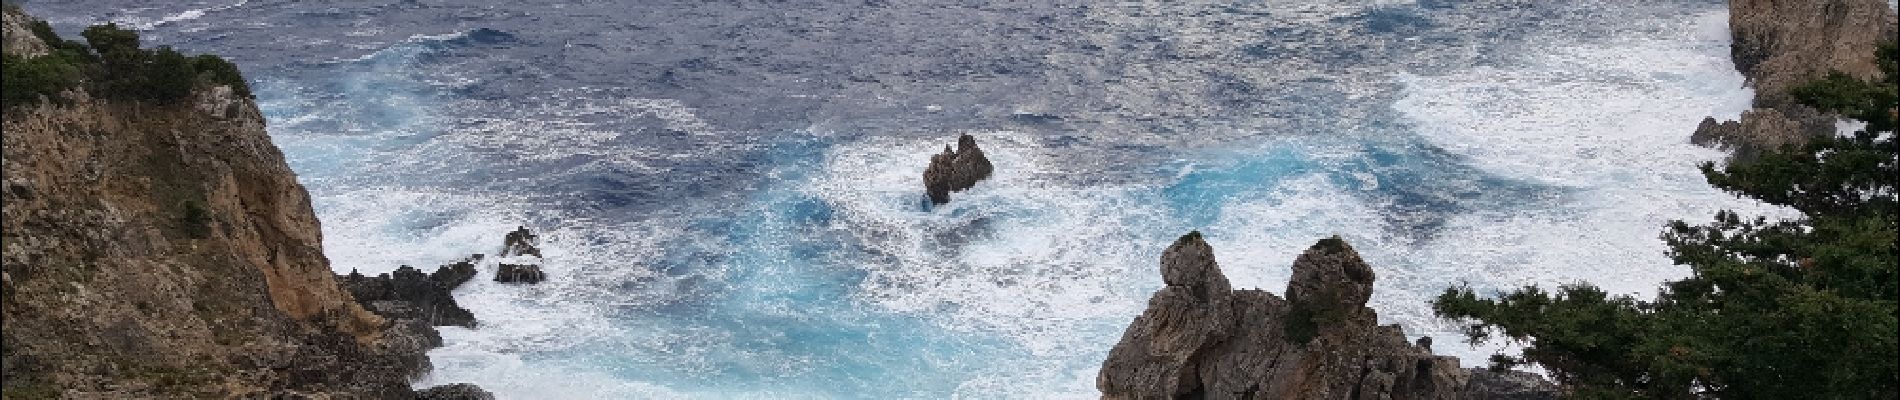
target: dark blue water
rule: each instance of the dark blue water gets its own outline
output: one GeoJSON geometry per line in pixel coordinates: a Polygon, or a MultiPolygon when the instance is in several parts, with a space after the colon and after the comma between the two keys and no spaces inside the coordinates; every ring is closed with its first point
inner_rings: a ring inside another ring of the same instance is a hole
{"type": "MultiPolygon", "coordinates": [[[[493,251],[501,232],[521,224],[543,231],[551,281],[530,288],[475,282],[457,294],[484,322],[477,330],[449,328],[426,384],[472,381],[510,398],[789,398],[1092,397],[1095,367],[1159,282],[1154,263],[1167,240],[1193,228],[1207,233],[1235,286],[1279,290],[1294,255],[1317,238],[1338,234],[1353,242],[1380,271],[1376,306],[1385,320],[1453,344],[1454,332],[1430,317],[1424,299],[1455,283],[1491,288],[1591,279],[1618,291],[1643,292],[1684,271],[1668,265],[1655,238],[1661,223],[1739,204],[1702,184],[1692,165],[1716,155],[1684,143],[1696,120],[1739,112],[1749,96],[1728,64],[1722,3],[1477,1],[1070,5],[1023,2],[598,2],[558,5],[396,1],[20,2],[67,33],[104,20],[140,28],[148,43],[227,55],[250,77],[275,139],[314,196],[334,269],[376,271],[493,251]],[[962,133],[974,134],[998,167],[997,175],[940,207],[923,200],[919,177],[929,155],[962,133]]],[[[1452,348],[1475,363],[1493,348],[1452,348]]]]}

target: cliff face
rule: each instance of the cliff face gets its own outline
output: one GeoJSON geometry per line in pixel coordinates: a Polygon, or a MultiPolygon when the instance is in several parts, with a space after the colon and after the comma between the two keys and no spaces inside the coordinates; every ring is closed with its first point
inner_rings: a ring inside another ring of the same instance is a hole
{"type": "MultiPolygon", "coordinates": [[[[420,341],[390,329],[386,320],[363,309],[336,282],[320,247],[321,233],[307,194],[269,138],[256,105],[225,86],[199,86],[187,100],[171,104],[97,99],[80,90],[69,90],[53,101],[7,109],[4,120],[4,219],[4,262],[5,386],[6,396],[203,397],[294,393],[351,397],[407,397],[409,378],[427,368],[420,341]]],[[[7,11],[5,52],[46,48],[35,37],[14,33],[27,17],[7,11]]]]}
{"type": "Polygon", "coordinates": [[[1259,290],[1232,290],[1214,259],[1212,248],[1195,232],[1176,240],[1162,255],[1161,270],[1166,286],[1154,293],[1145,312],[1132,322],[1105,362],[1096,382],[1107,399],[1555,399],[1555,388],[1531,374],[1460,368],[1457,358],[1432,355],[1428,341],[1408,342],[1398,325],[1378,326],[1375,312],[1363,305],[1370,295],[1375,274],[1342,239],[1323,239],[1297,258],[1286,299],[1259,290]]]}
{"type": "Polygon", "coordinates": [[[1895,13],[1884,0],[1731,0],[1730,4],[1731,56],[1737,68],[1755,89],[1754,109],[1744,112],[1739,121],[1720,121],[1705,119],[1691,138],[1695,143],[1733,150],[1738,158],[1748,158],[1762,151],[1805,142],[1807,138],[1834,133],[1835,116],[1798,104],[1789,92],[1793,87],[1836,71],[1865,80],[1882,79],[1874,54],[1877,44],[1895,39],[1895,13]]]}

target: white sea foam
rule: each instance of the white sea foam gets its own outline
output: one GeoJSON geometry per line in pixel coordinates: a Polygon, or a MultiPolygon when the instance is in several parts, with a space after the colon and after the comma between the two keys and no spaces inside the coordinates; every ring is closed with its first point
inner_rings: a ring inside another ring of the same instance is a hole
{"type": "MultiPolygon", "coordinates": [[[[1685,276],[1686,267],[1672,265],[1658,236],[1667,220],[1705,221],[1718,209],[1737,209],[1749,213],[1782,213],[1755,202],[1737,199],[1707,185],[1694,165],[1721,158],[1720,152],[1687,144],[1687,136],[1702,117],[1733,118],[1746,108],[1751,95],[1727,59],[1726,13],[1713,12],[1657,30],[1658,34],[1550,47],[1506,67],[1481,67],[1444,76],[1401,76],[1406,96],[1395,105],[1427,140],[1463,157],[1491,174],[1572,189],[1559,208],[1539,210],[1483,210],[1452,219],[1434,241],[1415,248],[1383,249],[1371,252],[1378,261],[1412,266],[1393,279],[1383,276],[1374,303],[1383,316],[1451,344],[1459,336],[1431,318],[1425,301],[1444,287],[1464,282],[1483,291],[1587,281],[1614,292],[1652,297],[1662,281],[1685,276]]],[[[1471,350],[1460,346],[1437,346],[1466,357],[1467,363],[1480,363],[1487,349],[1471,350]]]]}

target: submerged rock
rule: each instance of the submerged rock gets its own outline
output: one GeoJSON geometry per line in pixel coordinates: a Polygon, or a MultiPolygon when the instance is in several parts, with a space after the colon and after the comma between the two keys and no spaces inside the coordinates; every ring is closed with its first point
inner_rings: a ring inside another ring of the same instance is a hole
{"type": "Polygon", "coordinates": [[[949,202],[951,192],[960,191],[973,187],[975,183],[989,177],[993,171],[993,167],[971,135],[965,134],[960,136],[954,150],[947,146],[943,152],[932,156],[930,164],[922,175],[928,197],[936,204],[944,204],[949,202]]]}
{"type": "Polygon", "coordinates": [[[1148,309],[1132,322],[1103,365],[1096,383],[1106,399],[1232,398],[1241,399],[1554,399],[1556,388],[1535,375],[1461,368],[1456,358],[1431,354],[1429,341],[1408,342],[1398,325],[1378,326],[1376,314],[1364,304],[1371,294],[1375,274],[1346,242],[1336,237],[1319,241],[1296,260],[1287,300],[1260,290],[1232,290],[1213,257],[1212,249],[1197,232],[1182,236],[1162,254],[1161,271],[1166,285],[1151,297],[1148,309]]]}
{"type": "Polygon", "coordinates": [[[527,283],[532,284],[542,282],[546,277],[540,267],[541,253],[538,247],[538,237],[525,227],[518,227],[518,229],[509,233],[505,236],[504,243],[500,256],[495,281],[506,283],[527,283]]]}

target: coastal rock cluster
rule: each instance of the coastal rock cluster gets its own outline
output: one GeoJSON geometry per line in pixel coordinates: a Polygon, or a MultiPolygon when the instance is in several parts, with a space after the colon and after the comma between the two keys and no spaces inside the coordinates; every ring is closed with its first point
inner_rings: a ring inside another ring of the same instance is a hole
{"type": "Polygon", "coordinates": [[[959,136],[955,149],[946,146],[943,152],[932,156],[930,163],[922,176],[927,195],[934,204],[947,204],[950,200],[950,193],[967,189],[974,186],[976,182],[987,179],[993,171],[993,166],[976,143],[973,136],[966,134],[959,136]]]}
{"type": "Polygon", "coordinates": [[[493,281],[507,283],[523,283],[532,284],[541,282],[547,278],[540,266],[541,253],[538,247],[538,237],[525,227],[518,227],[518,229],[505,235],[504,242],[500,255],[497,272],[493,281]]]}
{"type": "Polygon", "coordinates": [[[1836,71],[1864,80],[1876,80],[1882,77],[1873,52],[1880,42],[1894,40],[1896,21],[1894,10],[1883,0],[1832,0],[1810,1],[1774,0],[1736,0],[1730,2],[1729,25],[1732,37],[1731,56],[1736,67],[1756,91],[1752,109],[1744,112],[1738,121],[1720,121],[1705,117],[1691,137],[1693,143],[1729,150],[1739,159],[1749,159],[1764,151],[1805,143],[1809,138],[1834,134],[1837,116],[1799,104],[1789,91],[1797,86],[1836,71]]]}
{"type": "MultiPolygon", "coordinates": [[[[10,105],[4,112],[3,188],[0,301],[5,335],[0,382],[8,398],[414,398],[410,381],[429,369],[424,351],[435,343],[428,328],[394,322],[363,307],[336,279],[321,248],[321,232],[308,194],[271,140],[255,103],[227,87],[201,84],[179,102],[104,100],[79,89],[68,89],[48,101],[10,105]]],[[[27,57],[48,47],[33,34],[16,34],[33,20],[10,6],[5,9],[5,55],[27,57]]]]}
{"type": "Polygon", "coordinates": [[[1285,299],[1261,290],[1232,290],[1215,260],[1211,246],[1196,232],[1181,237],[1161,255],[1161,272],[1165,285],[1150,298],[1148,309],[1131,323],[1102,366],[1096,383],[1106,399],[1555,399],[1558,389],[1535,375],[1519,372],[1461,368],[1457,358],[1433,355],[1428,338],[1409,343],[1398,325],[1378,326],[1376,313],[1364,305],[1372,292],[1375,273],[1346,242],[1337,237],[1321,240],[1296,259],[1285,299]]]}
{"type": "Polygon", "coordinates": [[[438,267],[435,272],[425,274],[421,270],[405,265],[392,272],[369,277],[355,271],[338,277],[339,282],[364,307],[385,318],[399,320],[413,320],[431,326],[459,326],[472,328],[477,325],[473,313],[457,305],[450,292],[456,287],[473,278],[477,273],[475,263],[481,260],[480,254],[467,259],[438,267]]]}

